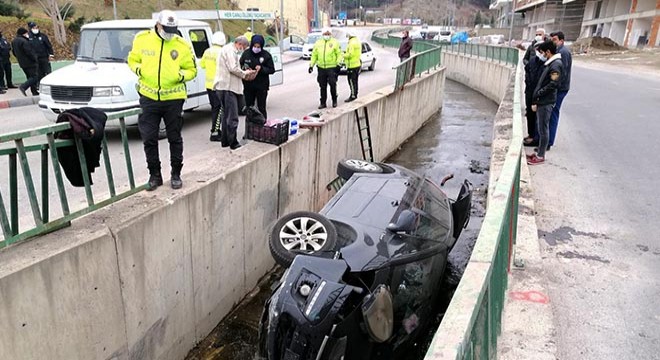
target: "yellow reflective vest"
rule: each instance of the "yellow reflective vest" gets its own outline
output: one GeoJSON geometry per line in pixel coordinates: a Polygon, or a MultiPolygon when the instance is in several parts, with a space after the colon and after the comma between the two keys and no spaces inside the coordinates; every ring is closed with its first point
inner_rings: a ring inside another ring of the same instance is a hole
{"type": "Polygon", "coordinates": [[[253,35],[254,34],[250,31],[246,32],[242,35],[245,36],[247,38],[248,42],[252,42],[251,41],[253,35]]]}
{"type": "Polygon", "coordinates": [[[348,42],[346,50],[344,54],[344,61],[347,69],[352,69],[361,67],[361,48],[362,48],[360,40],[356,37],[351,37],[348,42]]]}
{"type": "Polygon", "coordinates": [[[153,29],[139,32],[134,39],[132,49],[128,56],[128,64],[131,70],[139,76],[137,89],[140,94],[153,100],[159,101],[183,99],[187,98],[185,82],[192,80],[196,77],[197,71],[195,60],[190,44],[180,36],[176,35],[169,41],[164,41],[153,29]]]}
{"type": "Polygon", "coordinates": [[[310,65],[308,66],[312,67],[315,65],[322,69],[335,68],[342,60],[342,55],[339,42],[336,39],[332,38],[330,40],[320,39],[315,43],[312,53],[310,65]]]}
{"type": "Polygon", "coordinates": [[[222,46],[218,45],[212,45],[210,48],[206,49],[201,60],[200,67],[206,70],[205,79],[205,85],[206,89],[212,90],[214,85],[214,81],[217,69],[217,60],[219,56],[222,46]]]}

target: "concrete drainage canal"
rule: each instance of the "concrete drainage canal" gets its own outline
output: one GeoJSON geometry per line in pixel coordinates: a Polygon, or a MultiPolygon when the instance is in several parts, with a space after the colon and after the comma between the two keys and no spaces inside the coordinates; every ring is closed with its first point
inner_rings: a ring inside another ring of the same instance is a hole
{"type": "MultiPolygon", "coordinates": [[[[468,179],[474,186],[470,223],[464,231],[448,257],[448,263],[441,283],[439,311],[433,317],[431,324],[406,353],[404,360],[422,359],[467,264],[485,213],[492,135],[492,122],[497,110],[497,105],[478,93],[458,83],[446,80],[444,104],[441,115],[428,123],[395,154],[386,161],[406,167],[439,183],[447,174],[453,174],[455,179],[447,181],[442,190],[453,199],[458,193],[463,179],[468,179]]],[[[210,335],[190,351],[186,359],[191,360],[251,360],[256,358],[260,317],[266,300],[270,297],[272,284],[280,279],[283,271],[279,268],[264,277],[259,286],[216,327],[210,335]]]]}

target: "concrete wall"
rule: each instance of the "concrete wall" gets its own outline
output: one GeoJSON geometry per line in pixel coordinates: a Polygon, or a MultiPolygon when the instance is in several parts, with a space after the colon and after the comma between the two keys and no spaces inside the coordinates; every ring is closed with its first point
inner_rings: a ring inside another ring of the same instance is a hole
{"type": "Polygon", "coordinates": [[[446,76],[447,78],[461,83],[481,93],[498,104],[500,103],[506,91],[512,71],[511,67],[496,62],[484,61],[486,59],[474,56],[454,54],[449,52],[443,51],[442,56],[442,63],[446,68],[446,76]]]}
{"type": "Polygon", "coordinates": [[[363,106],[368,109],[377,160],[392,152],[441,108],[445,72],[440,70],[413,81],[400,92],[384,89],[326,113],[326,126],[312,130],[303,130],[280,148],[253,142],[238,151],[230,152],[219,147],[190,159],[188,163],[205,165],[196,169],[184,168],[185,188],[177,192],[163,186],[154,192],[143,192],[75,221],[71,227],[3,250],[0,254],[0,359],[140,359],[180,359],[218,323],[257,283],[274,264],[266,242],[266,231],[281,213],[299,209],[318,210],[332,194],[325,187],[335,176],[336,163],[340,158],[361,156],[353,110],[363,106]]]}

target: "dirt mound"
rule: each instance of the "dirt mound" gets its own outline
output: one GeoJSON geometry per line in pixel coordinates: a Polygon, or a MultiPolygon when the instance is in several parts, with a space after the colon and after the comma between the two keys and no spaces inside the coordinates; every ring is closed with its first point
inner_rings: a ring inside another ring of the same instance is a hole
{"type": "Polygon", "coordinates": [[[617,43],[611,39],[606,37],[590,37],[588,38],[583,38],[579,39],[573,43],[572,48],[574,52],[581,53],[585,53],[595,51],[622,51],[628,49],[622,46],[617,43]]]}

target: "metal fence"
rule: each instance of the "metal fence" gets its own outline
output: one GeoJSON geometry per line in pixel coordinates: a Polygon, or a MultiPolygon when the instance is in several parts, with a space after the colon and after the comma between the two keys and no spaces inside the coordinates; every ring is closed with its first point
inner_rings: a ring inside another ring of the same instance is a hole
{"type": "Polygon", "coordinates": [[[475,56],[499,62],[500,63],[505,63],[511,66],[516,66],[518,63],[519,51],[517,48],[478,44],[448,44],[443,46],[445,47],[445,51],[461,54],[468,56],[475,56]]]}
{"type": "Polygon", "coordinates": [[[467,267],[424,360],[449,359],[453,360],[474,359],[491,359],[496,357],[497,347],[497,338],[501,330],[501,318],[504,305],[510,263],[516,238],[520,175],[520,168],[522,153],[521,66],[517,66],[515,80],[513,108],[513,134],[501,173],[489,198],[488,208],[474,249],[467,267]]]}
{"type": "Polygon", "coordinates": [[[0,223],[4,238],[0,240],[0,248],[34,236],[46,233],[69,225],[72,220],[145,189],[147,185],[136,186],[134,178],[126,128],[124,118],[139,114],[140,109],[114,113],[108,116],[108,120],[118,120],[121,134],[122,149],[124,153],[128,178],[128,190],[118,193],[112,169],[106,136],[102,140],[102,154],[107,180],[109,196],[100,201],[95,200],[89,175],[87,169],[87,163],[81,139],[75,135],[73,140],[63,140],[54,138],[56,133],[71,129],[70,123],[61,123],[0,135],[0,145],[13,142],[14,146],[0,148],[0,157],[8,157],[9,191],[9,212],[5,206],[3,195],[0,188],[0,223]],[[55,149],[72,146],[76,148],[80,167],[82,171],[87,206],[82,209],[71,212],[57,152],[55,149]],[[25,185],[34,226],[23,231],[19,229],[20,218],[19,207],[19,182],[18,167],[19,163],[21,168],[22,182],[25,185]],[[59,197],[62,217],[50,220],[51,211],[49,188],[49,158],[51,163],[59,197]],[[34,177],[28,157],[31,152],[40,152],[40,172],[34,177]],[[35,177],[40,185],[40,200],[35,185],[35,177]]]}

